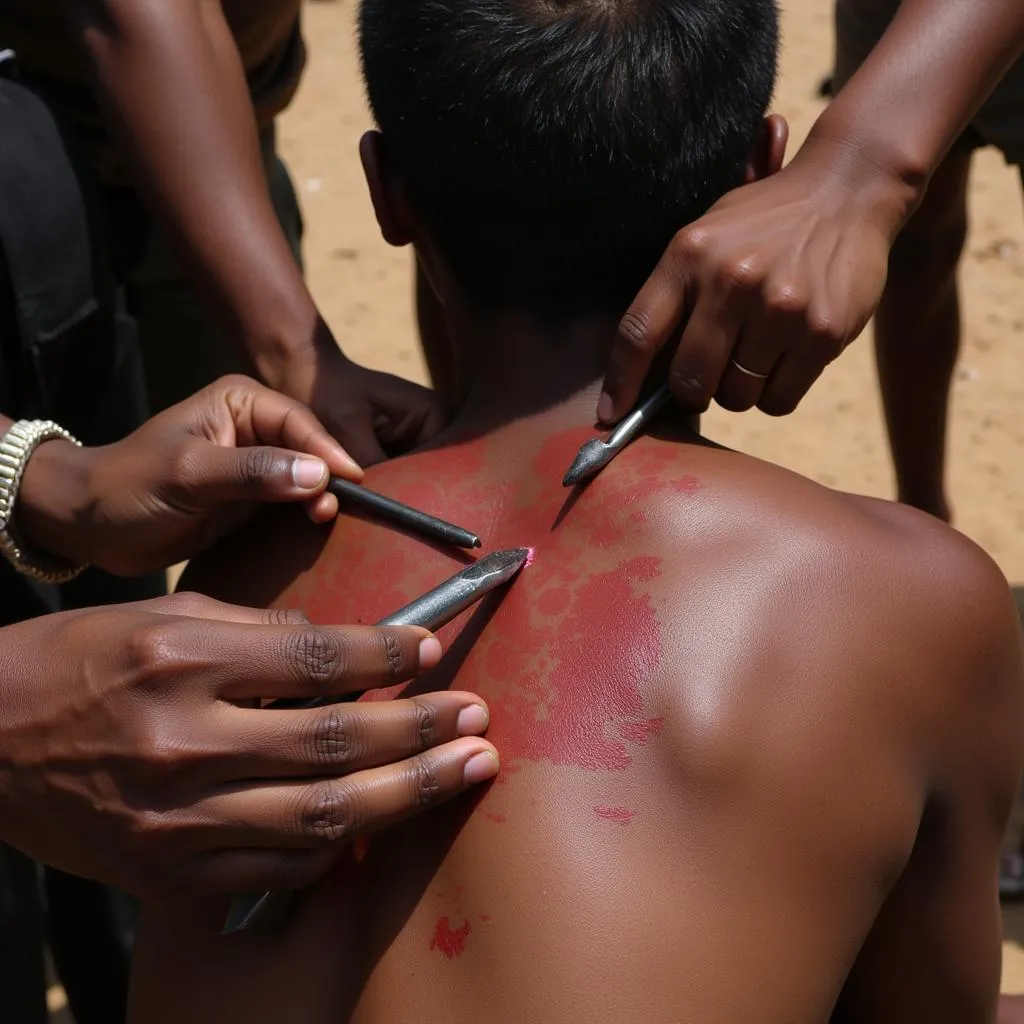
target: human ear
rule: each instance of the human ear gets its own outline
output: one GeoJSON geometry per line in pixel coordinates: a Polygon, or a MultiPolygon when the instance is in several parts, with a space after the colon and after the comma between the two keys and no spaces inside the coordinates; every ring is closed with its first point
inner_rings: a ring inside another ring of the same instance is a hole
{"type": "Polygon", "coordinates": [[[415,241],[416,235],[413,218],[407,201],[404,187],[389,160],[385,138],[379,131],[369,131],[362,136],[359,146],[360,157],[377,221],[384,239],[390,245],[402,247],[415,241]]]}
{"type": "Polygon", "coordinates": [[[773,114],[764,118],[761,125],[747,164],[744,183],[749,184],[777,173],[783,166],[789,135],[789,125],[781,115],[773,114]]]}

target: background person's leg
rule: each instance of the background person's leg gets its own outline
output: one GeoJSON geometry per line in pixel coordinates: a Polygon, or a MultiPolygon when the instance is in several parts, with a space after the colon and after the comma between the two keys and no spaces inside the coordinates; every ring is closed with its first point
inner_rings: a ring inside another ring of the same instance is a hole
{"type": "Polygon", "coordinates": [[[967,232],[966,200],[972,148],[963,142],[953,149],[933,178],[923,202],[896,241],[890,256],[887,285],[875,319],[875,350],[885,415],[896,475],[899,500],[944,519],[950,518],[944,487],[945,448],[950,386],[959,349],[961,332],[957,271],[967,232]]]}

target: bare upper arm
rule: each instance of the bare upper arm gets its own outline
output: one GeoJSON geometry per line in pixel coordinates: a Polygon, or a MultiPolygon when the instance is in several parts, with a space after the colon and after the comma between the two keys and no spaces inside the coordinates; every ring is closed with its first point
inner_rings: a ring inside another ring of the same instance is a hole
{"type": "Polygon", "coordinates": [[[1006,581],[988,558],[963,538],[925,531],[924,543],[908,548],[905,665],[911,658],[927,665],[926,690],[921,704],[922,742],[930,760],[929,795],[911,857],[880,912],[847,981],[833,1020],[838,1024],[927,1021],[931,1024],[971,1024],[995,1020],[1000,970],[1000,917],[996,883],[1001,843],[1019,781],[1024,745],[1020,627],[1006,581]]]}

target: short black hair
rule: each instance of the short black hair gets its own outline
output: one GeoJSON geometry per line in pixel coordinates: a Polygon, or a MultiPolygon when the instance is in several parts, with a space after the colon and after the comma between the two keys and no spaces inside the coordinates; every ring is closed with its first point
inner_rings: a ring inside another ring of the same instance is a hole
{"type": "Polygon", "coordinates": [[[774,86],[777,51],[776,0],[361,0],[360,38],[366,90],[390,160],[402,177],[419,217],[463,288],[481,306],[525,309],[550,315],[623,311],[675,233],[739,183],[774,86]]]}

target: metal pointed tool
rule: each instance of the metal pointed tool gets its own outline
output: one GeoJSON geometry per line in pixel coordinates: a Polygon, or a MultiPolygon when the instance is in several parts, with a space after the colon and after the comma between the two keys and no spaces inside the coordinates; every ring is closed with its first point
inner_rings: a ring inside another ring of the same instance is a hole
{"type": "Polygon", "coordinates": [[[570,487],[580,484],[592,478],[635,438],[664,406],[670,395],[667,383],[661,387],[617,425],[606,438],[593,438],[583,444],[563,478],[563,486],[570,487]]]}
{"type": "MultiPolygon", "coordinates": [[[[481,599],[515,577],[529,559],[530,548],[516,548],[496,552],[482,558],[453,576],[432,590],[376,624],[380,626],[412,625],[435,631],[481,599]]],[[[274,922],[284,916],[291,904],[292,892],[269,892],[241,894],[233,898],[222,929],[222,935],[274,922]]],[[[266,709],[311,708],[352,698],[343,697],[336,700],[329,698],[315,698],[301,701],[283,700],[270,703],[266,709]]]]}
{"type": "Polygon", "coordinates": [[[476,534],[410,506],[346,480],[331,476],[327,489],[342,501],[395,523],[408,531],[442,543],[468,549],[479,548],[482,543],[476,534]]]}

